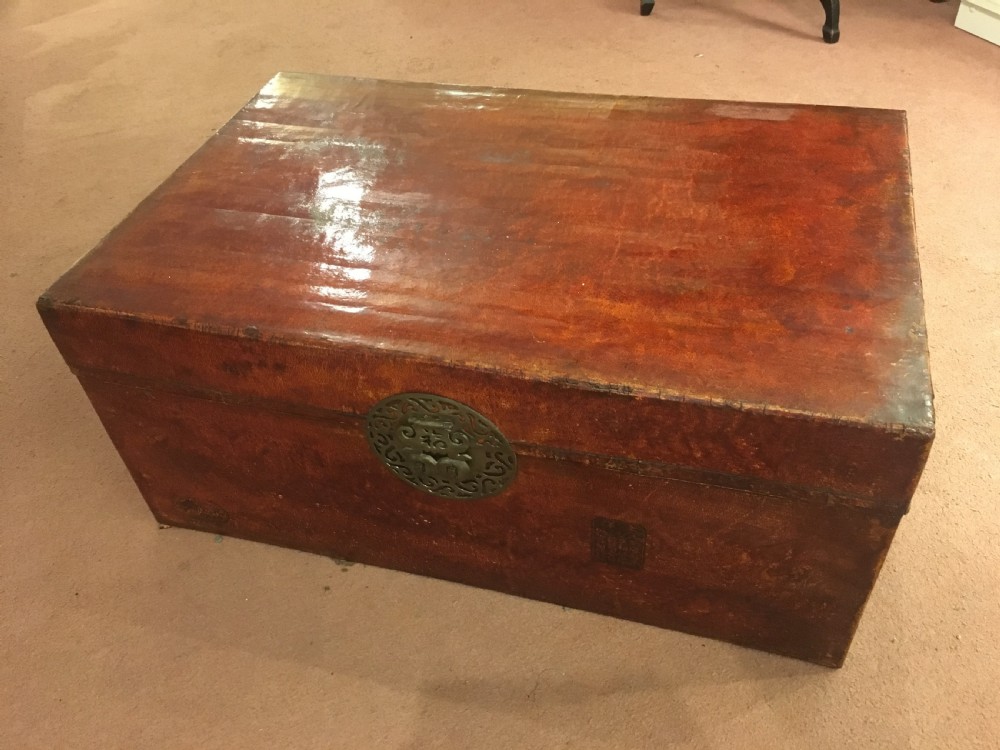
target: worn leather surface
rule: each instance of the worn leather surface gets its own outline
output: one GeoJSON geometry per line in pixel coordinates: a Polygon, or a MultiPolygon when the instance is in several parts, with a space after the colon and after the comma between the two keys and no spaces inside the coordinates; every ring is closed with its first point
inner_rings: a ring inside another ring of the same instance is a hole
{"type": "Polygon", "coordinates": [[[934,437],[902,115],[889,111],[571,95],[281,74],[39,301],[39,309],[159,521],[431,575],[737,642],[839,666],[934,437]],[[378,400],[405,391],[444,394],[484,413],[522,454],[519,475],[497,496],[465,502],[429,497],[389,474],[366,444],[360,418],[378,400]]]}

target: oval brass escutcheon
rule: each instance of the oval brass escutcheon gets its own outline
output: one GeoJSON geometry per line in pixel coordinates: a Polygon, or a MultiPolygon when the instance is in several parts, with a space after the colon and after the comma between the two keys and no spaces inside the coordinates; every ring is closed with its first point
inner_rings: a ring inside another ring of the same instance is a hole
{"type": "Polygon", "coordinates": [[[517,467],[516,456],[509,443],[495,425],[470,407],[448,398],[426,393],[401,393],[382,400],[371,408],[367,416],[367,435],[369,443],[380,460],[399,478],[418,489],[443,497],[472,500],[496,495],[508,486],[515,476],[517,467]]]}

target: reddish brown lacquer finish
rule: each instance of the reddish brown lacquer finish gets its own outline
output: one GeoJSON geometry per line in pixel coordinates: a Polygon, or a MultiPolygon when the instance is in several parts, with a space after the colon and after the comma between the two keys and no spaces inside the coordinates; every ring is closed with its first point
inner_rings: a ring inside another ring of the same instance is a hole
{"type": "Polygon", "coordinates": [[[913,224],[904,115],[896,111],[561,94],[281,74],[38,301],[51,335],[80,380],[154,513],[161,521],[422,573],[706,635],[830,665],[840,664],[899,520],[907,508],[933,437],[933,412],[913,224]],[[511,486],[493,497],[459,502],[422,492],[395,478],[367,445],[364,416],[376,402],[400,392],[431,392],[469,405],[496,425],[518,454],[518,472],[511,486]]]}

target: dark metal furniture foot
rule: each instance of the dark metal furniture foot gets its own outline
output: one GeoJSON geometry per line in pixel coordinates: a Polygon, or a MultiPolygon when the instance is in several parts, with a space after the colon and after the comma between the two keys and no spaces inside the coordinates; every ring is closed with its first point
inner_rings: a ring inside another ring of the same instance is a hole
{"type": "Polygon", "coordinates": [[[832,44],[838,42],[840,35],[839,23],[840,7],[840,0],[821,0],[826,15],[826,19],[823,28],[823,38],[826,43],[832,44]]]}
{"type": "MultiPolygon", "coordinates": [[[[823,38],[826,43],[832,44],[838,42],[840,37],[839,21],[840,11],[840,0],[820,0],[824,9],[826,17],[823,29],[823,38]]],[[[651,14],[655,5],[655,0],[641,0],[640,5],[640,15],[647,16],[651,14]]]]}

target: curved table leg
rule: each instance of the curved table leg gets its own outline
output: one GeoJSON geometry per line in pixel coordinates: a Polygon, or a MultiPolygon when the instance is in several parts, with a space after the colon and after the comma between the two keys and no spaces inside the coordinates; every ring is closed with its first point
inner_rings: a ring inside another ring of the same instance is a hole
{"type": "Polygon", "coordinates": [[[823,28],[823,38],[826,43],[832,44],[838,42],[840,35],[839,23],[840,7],[840,0],[821,0],[826,15],[826,19],[823,28]]]}
{"type": "Polygon", "coordinates": [[[642,16],[646,16],[650,15],[653,9],[655,4],[655,0],[641,0],[640,7],[640,13],[642,16]]]}

